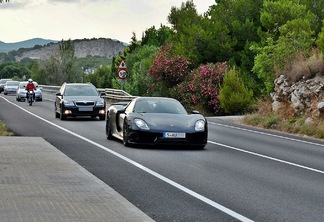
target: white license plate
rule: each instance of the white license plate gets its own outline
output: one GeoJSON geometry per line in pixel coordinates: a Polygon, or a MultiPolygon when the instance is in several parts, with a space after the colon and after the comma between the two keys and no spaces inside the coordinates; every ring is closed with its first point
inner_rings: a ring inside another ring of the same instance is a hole
{"type": "Polygon", "coordinates": [[[185,133],[173,132],[164,132],[163,135],[164,138],[185,138],[186,134],[185,133]]]}
{"type": "Polygon", "coordinates": [[[93,107],[79,107],[79,110],[80,112],[85,111],[93,111],[93,107]]]}

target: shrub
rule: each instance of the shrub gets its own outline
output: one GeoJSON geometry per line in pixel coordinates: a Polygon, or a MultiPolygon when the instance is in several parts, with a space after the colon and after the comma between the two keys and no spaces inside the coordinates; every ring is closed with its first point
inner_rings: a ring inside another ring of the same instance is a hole
{"type": "Polygon", "coordinates": [[[173,55],[171,53],[171,45],[164,45],[161,49],[156,55],[150,68],[149,69],[149,73],[153,76],[158,80],[164,81],[166,85],[168,85],[172,87],[178,83],[182,82],[190,71],[190,62],[188,59],[180,57],[181,56],[173,55]]]}
{"type": "Polygon", "coordinates": [[[196,69],[194,69],[183,83],[178,85],[177,91],[173,93],[186,105],[191,108],[198,107],[204,110],[204,112],[208,113],[212,115],[221,115],[222,111],[219,101],[219,89],[222,82],[223,77],[225,73],[229,68],[227,61],[222,63],[202,65],[196,69]]]}
{"type": "Polygon", "coordinates": [[[247,89],[244,84],[240,79],[237,73],[234,69],[232,69],[226,74],[225,75],[223,81],[223,85],[220,89],[220,94],[219,98],[221,107],[222,107],[227,114],[241,114],[245,112],[250,110],[253,103],[254,103],[253,94],[252,90],[247,89]]]}

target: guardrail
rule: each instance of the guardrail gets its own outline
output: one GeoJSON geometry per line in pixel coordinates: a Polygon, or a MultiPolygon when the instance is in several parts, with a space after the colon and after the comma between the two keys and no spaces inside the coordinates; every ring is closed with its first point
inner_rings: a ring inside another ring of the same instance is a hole
{"type": "MultiPolygon", "coordinates": [[[[96,89],[100,92],[104,92],[105,93],[104,98],[108,100],[115,101],[130,101],[135,98],[137,97],[135,96],[133,96],[123,90],[108,88],[100,88],[96,89]]],[[[61,86],[39,85],[41,86],[43,91],[51,93],[55,93],[58,92],[61,86]]]]}

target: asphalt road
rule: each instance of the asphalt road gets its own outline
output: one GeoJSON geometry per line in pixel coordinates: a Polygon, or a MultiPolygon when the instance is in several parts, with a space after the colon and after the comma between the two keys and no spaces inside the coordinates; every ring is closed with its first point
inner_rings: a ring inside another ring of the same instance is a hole
{"type": "Polygon", "coordinates": [[[55,118],[53,96],[44,94],[44,102],[35,103],[31,108],[26,102],[16,102],[14,96],[6,96],[0,94],[0,119],[5,121],[7,126],[18,135],[42,137],[114,189],[152,218],[157,221],[245,221],[324,221],[324,142],[322,141],[276,133],[234,124],[217,118],[209,118],[209,142],[204,150],[154,148],[150,149],[145,147],[129,148],[124,147],[121,141],[107,141],[105,134],[105,122],[86,118],[74,119],[63,121],[55,118]]]}

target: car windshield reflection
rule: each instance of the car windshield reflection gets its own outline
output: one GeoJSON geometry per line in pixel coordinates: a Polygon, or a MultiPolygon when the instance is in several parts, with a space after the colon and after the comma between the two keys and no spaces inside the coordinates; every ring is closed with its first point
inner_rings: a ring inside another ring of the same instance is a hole
{"type": "Polygon", "coordinates": [[[65,96],[98,96],[98,92],[97,91],[94,87],[86,85],[82,86],[78,85],[79,86],[74,86],[70,85],[72,86],[67,86],[64,93],[65,96]]]}
{"type": "Polygon", "coordinates": [[[173,100],[158,100],[153,99],[151,100],[141,100],[137,102],[135,108],[135,112],[142,113],[161,113],[180,114],[187,114],[187,112],[183,106],[178,102],[173,100]]]}

